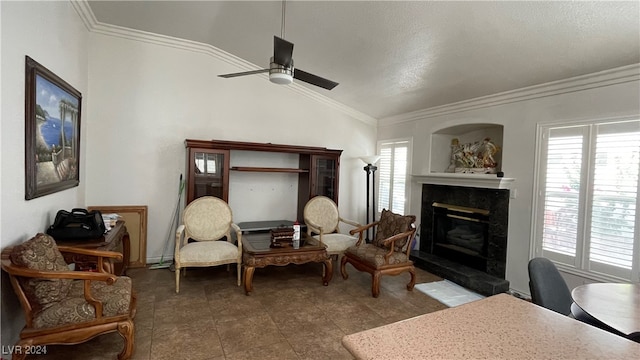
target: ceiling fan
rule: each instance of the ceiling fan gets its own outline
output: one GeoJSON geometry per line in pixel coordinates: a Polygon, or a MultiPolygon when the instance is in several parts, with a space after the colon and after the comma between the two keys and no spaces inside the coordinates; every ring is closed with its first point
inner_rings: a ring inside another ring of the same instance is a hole
{"type": "Polygon", "coordinates": [[[218,75],[220,77],[229,78],[268,72],[270,81],[277,84],[288,84],[292,83],[294,78],[304,82],[330,90],[339,84],[338,83],[318,76],[299,69],[295,68],[292,56],[294,44],[284,39],[285,15],[285,1],[283,1],[282,10],[282,20],[281,37],[274,36],[274,54],[270,61],[270,68],[243,72],[218,75]]]}

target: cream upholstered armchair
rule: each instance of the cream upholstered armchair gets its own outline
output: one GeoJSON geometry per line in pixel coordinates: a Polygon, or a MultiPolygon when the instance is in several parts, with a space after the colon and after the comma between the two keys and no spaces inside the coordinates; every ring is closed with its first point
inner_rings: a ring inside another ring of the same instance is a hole
{"type": "Polygon", "coordinates": [[[367,272],[372,275],[372,297],[378,297],[380,292],[380,275],[398,275],[404,272],[409,272],[411,277],[410,281],[407,285],[407,290],[413,290],[415,283],[415,268],[409,256],[416,229],[414,223],[417,218],[413,215],[399,215],[387,210],[383,209],[380,220],[352,230],[351,234],[359,233],[357,244],[346,249],[341,261],[341,273],[344,279],[348,278],[346,271],[346,264],[350,262],[357,270],[367,272]],[[368,229],[376,226],[375,239],[370,243],[364,243],[362,234],[368,229]]]}
{"type": "Polygon", "coordinates": [[[361,226],[357,222],[340,217],[337,205],[330,198],[323,196],[316,196],[308,201],[304,208],[304,221],[307,226],[307,233],[317,239],[327,247],[327,253],[331,256],[339,256],[343,254],[345,250],[356,243],[358,238],[348,234],[343,234],[339,232],[339,226],[340,222],[356,227],[361,226]]]}
{"type": "Polygon", "coordinates": [[[232,211],[226,202],[218,198],[210,196],[205,196],[192,201],[185,209],[183,215],[183,224],[178,227],[176,235],[176,242],[174,258],[175,265],[176,293],[179,293],[180,274],[182,269],[189,267],[205,267],[237,263],[237,285],[239,286],[241,282],[242,248],[241,230],[232,220],[232,211]],[[237,242],[237,246],[231,236],[231,230],[235,231],[237,242]]]}
{"type": "Polygon", "coordinates": [[[9,274],[9,279],[20,302],[25,316],[25,326],[21,331],[15,349],[23,349],[12,354],[14,360],[25,359],[28,350],[32,349],[34,354],[52,344],[65,344],[72,345],[84,342],[106,333],[117,332],[124,340],[124,347],[117,357],[121,360],[130,359],[134,349],[134,325],[133,320],[136,310],[136,298],[130,277],[116,276],[108,271],[114,268],[108,261],[122,259],[122,254],[116,252],[60,246],[48,235],[38,233],[35,237],[21,244],[3,249],[1,257],[2,270],[9,274]],[[71,271],[64,259],[63,252],[95,259],[97,267],[95,272],[71,271]]]}

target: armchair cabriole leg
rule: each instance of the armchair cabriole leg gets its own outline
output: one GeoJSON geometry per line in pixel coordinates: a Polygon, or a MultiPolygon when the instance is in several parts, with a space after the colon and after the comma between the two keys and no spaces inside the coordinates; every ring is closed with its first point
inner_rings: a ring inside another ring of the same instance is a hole
{"type": "Polygon", "coordinates": [[[124,341],[124,347],[122,351],[118,355],[118,360],[126,360],[130,359],[134,349],[134,326],[133,321],[128,320],[118,324],[117,329],[119,334],[123,337],[124,341]]]}
{"type": "Polygon", "coordinates": [[[372,275],[372,295],[375,299],[379,296],[380,292],[380,280],[381,274],[379,271],[375,271],[372,275]]]}
{"type": "Polygon", "coordinates": [[[341,260],[341,266],[340,268],[343,279],[348,279],[348,275],[346,271],[347,256],[343,256],[341,260]]]}
{"type": "Polygon", "coordinates": [[[407,289],[408,291],[412,291],[415,285],[416,281],[416,277],[415,268],[413,267],[409,269],[409,274],[410,272],[411,278],[409,284],[407,284],[407,289]]]}
{"type": "MultiPolygon", "coordinates": [[[[25,349],[29,349],[30,347],[31,349],[34,344],[34,343],[31,339],[28,339],[20,341],[16,344],[16,348],[25,349]]],[[[27,353],[26,351],[18,351],[13,354],[12,355],[12,359],[15,360],[22,360],[26,359],[27,353]]]]}
{"type": "Polygon", "coordinates": [[[176,293],[179,293],[179,289],[180,275],[180,268],[176,268],[175,270],[175,274],[176,290],[175,288],[176,293]]]}
{"type": "Polygon", "coordinates": [[[237,286],[240,286],[241,284],[242,268],[242,264],[243,263],[239,262],[237,264],[237,286]]]}

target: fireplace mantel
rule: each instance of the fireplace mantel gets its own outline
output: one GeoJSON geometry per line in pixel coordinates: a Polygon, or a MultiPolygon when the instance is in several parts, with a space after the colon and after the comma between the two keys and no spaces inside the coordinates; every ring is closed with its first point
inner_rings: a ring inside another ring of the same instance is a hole
{"type": "Polygon", "coordinates": [[[452,173],[433,173],[426,175],[411,175],[414,181],[419,184],[445,185],[494,189],[511,189],[511,186],[515,179],[513,178],[498,177],[494,174],[474,174],[452,173]]]}

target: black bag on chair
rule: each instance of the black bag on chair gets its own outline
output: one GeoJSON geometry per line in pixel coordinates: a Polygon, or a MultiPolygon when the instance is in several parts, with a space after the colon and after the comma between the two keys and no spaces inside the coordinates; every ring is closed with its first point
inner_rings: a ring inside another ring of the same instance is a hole
{"type": "Polygon", "coordinates": [[[47,234],[51,236],[56,240],[85,240],[98,239],[104,235],[106,228],[100,211],[96,210],[90,212],[85,209],[75,208],[70,211],[63,210],[59,210],[56,215],[54,222],[47,230],[47,234]]]}

